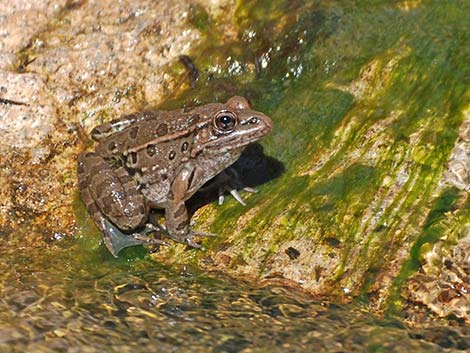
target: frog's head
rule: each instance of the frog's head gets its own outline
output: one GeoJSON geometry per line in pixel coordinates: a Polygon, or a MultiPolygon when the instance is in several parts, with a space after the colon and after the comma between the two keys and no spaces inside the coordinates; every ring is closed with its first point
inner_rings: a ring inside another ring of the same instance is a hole
{"type": "Polygon", "coordinates": [[[271,118],[260,112],[251,110],[248,102],[245,98],[238,96],[234,96],[228,100],[225,104],[212,104],[207,106],[201,111],[204,123],[204,128],[199,131],[196,138],[197,150],[203,150],[208,153],[213,154],[222,154],[235,149],[239,150],[249,144],[258,140],[267,134],[272,128],[272,122],[271,118]]]}

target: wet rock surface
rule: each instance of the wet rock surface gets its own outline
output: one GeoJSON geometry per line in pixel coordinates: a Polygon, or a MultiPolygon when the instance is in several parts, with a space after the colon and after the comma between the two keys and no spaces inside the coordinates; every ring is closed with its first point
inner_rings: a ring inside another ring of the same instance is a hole
{"type": "Polygon", "coordinates": [[[24,236],[24,243],[33,243],[52,238],[58,234],[70,235],[75,227],[71,205],[74,198],[76,182],[75,163],[77,155],[86,145],[86,133],[97,124],[157,103],[165,96],[173,92],[176,84],[174,77],[165,74],[169,65],[200,41],[200,32],[189,23],[191,4],[184,1],[161,2],[147,1],[39,1],[32,2],[15,1],[1,4],[1,20],[0,52],[2,65],[0,69],[0,154],[0,180],[3,186],[0,192],[0,234],[8,235],[25,223],[39,232],[32,237],[24,236]]]}
{"type": "Polygon", "coordinates": [[[418,273],[409,280],[406,292],[408,298],[414,302],[425,304],[427,306],[440,317],[456,317],[470,323],[470,224],[467,224],[461,231],[459,235],[461,237],[455,245],[450,244],[443,239],[439,240],[430,251],[425,254],[425,262],[422,268],[422,273],[418,273]]]}
{"type": "MultiPolygon", "coordinates": [[[[461,60],[468,52],[465,15],[445,19],[439,15],[445,9],[421,2],[405,1],[376,7],[356,4],[351,8],[346,2],[338,1],[331,7],[304,3],[300,16],[293,17],[278,3],[270,8],[270,18],[262,17],[269,6],[248,2],[240,13],[253,15],[251,22],[241,20],[241,28],[227,60],[227,70],[219,72],[211,65],[208,70],[213,87],[231,87],[227,81],[254,77],[252,82],[245,85],[246,96],[257,101],[261,109],[274,117],[275,129],[262,143],[266,155],[274,157],[285,167],[283,173],[262,185],[260,193],[248,197],[248,205],[245,209],[230,204],[221,208],[208,207],[198,212],[199,218],[213,224],[210,231],[221,235],[208,243],[213,251],[196,255],[175,249],[157,254],[157,258],[171,262],[197,261],[201,266],[222,268],[233,275],[292,281],[312,293],[350,301],[359,296],[367,296],[371,308],[381,311],[401,307],[408,279],[425,266],[427,254],[436,243],[442,243],[450,258],[468,223],[468,89],[469,65],[461,60]],[[458,42],[430,42],[425,32],[437,38],[454,37],[458,42]],[[254,50],[257,56],[239,54],[244,47],[254,50]],[[444,53],[449,53],[454,59],[449,61],[444,53]]],[[[292,11],[299,3],[288,7],[292,11]]]]}
{"type": "Polygon", "coordinates": [[[467,113],[466,118],[460,127],[459,134],[452,152],[441,184],[443,188],[451,186],[461,191],[455,192],[456,198],[455,206],[447,212],[444,218],[430,226],[430,230],[439,231],[439,238],[434,245],[425,250],[421,256],[423,263],[419,273],[411,277],[406,288],[406,295],[411,301],[424,304],[440,317],[456,317],[470,323],[470,222],[469,207],[470,201],[468,192],[470,185],[469,173],[470,167],[470,120],[467,113]]]}

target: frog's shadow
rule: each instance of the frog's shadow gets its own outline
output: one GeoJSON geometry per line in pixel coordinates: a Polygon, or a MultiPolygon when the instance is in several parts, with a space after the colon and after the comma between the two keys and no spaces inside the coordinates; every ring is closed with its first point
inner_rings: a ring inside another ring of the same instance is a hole
{"type": "MultiPolygon", "coordinates": [[[[237,161],[230,167],[235,171],[239,178],[238,182],[244,187],[249,187],[254,188],[278,177],[285,171],[284,165],[279,161],[264,154],[263,148],[259,143],[255,143],[248,146],[237,161]]],[[[193,197],[187,201],[188,210],[191,215],[199,208],[218,199],[220,185],[213,180],[209,180],[193,197]]],[[[241,190],[242,198],[244,192],[241,190]]]]}

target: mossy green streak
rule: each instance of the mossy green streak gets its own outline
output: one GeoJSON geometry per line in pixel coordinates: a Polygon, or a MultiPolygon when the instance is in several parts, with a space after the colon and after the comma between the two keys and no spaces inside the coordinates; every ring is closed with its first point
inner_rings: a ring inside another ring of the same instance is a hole
{"type": "MultiPolygon", "coordinates": [[[[398,2],[304,1],[292,2],[280,1],[241,1],[236,12],[237,37],[235,41],[212,41],[198,50],[209,55],[194,53],[202,73],[198,88],[178,97],[183,101],[229,95],[237,92],[250,98],[255,108],[273,116],[275,129],[262,143],[265,154],[282,162],[285,169],[282,175],[259,187],[261,192],[248,198],[249,206],[244,208],[230,201],[219,210],[209,209],[199,215],[200,221],[217,211],[211,230],[221,235],[210,243],[215,252],[223,245],[242,255],[261,276],[273,273],[290,278],[292,273],[282,268],[283,244],[295,241],[302,255],[302,247],[309,239],[317,242],[319,249],[317,260],[326,255],[325,264],[336,256],[334,271],[321,274],[330,286],[326,287],[314,281],[302,285],[316,293],[367,293],[376,298],[387,297],[390,288],[399,288],[410,274],[420,266],[416,254],[424,243],[432,242],[438,235],[428,223],[436,204],[443,198],[447,200],[452,191],[445,191],[435,199],[469,101],[470,73],[470,4],[466,2],[398,2]],[[340,242],[330,248],[325,239],[335,239],[340,242]],[[404,254],[411,252],[412,267],[404,254]]],[[[297,269],[307,277],[314,270],[304,261],[297,269]]]]}

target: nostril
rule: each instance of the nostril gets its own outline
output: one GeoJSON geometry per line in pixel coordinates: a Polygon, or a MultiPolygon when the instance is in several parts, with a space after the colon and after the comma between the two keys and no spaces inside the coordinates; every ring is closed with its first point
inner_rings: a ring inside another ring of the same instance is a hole
{"type": "Polygon", "coordinates": [[[255,116],[256,117],[252,117],[249,121],[250,124],[258,124],[259,122],[259,118],[255,116]]]}

